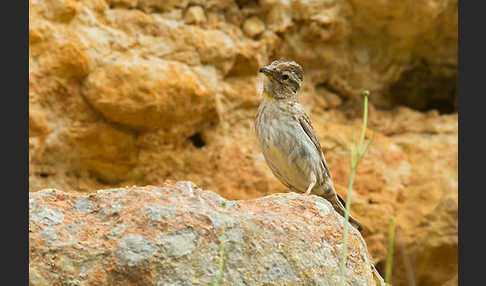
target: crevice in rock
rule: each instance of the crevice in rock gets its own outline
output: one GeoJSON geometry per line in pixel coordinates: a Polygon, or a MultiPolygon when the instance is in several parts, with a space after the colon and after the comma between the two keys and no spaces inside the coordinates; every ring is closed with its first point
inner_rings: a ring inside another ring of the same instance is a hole
{"type": "MultiPolygon", "coordinates": [[[[115,2],[116,3],[111,2],[113,3],[108,3],[108,7],[110,10],[115,9],[136,10],[140,11],[146,14],[159,14],[168,11],[165,11],[156,5],[150,5],[152,4],[144,5],[136,4],[134,5],[130,3],[125,3],[119,2],[121,3],[115,2]]],[[[173,9],[183,8],[185,7],[173,7],[173,9]]]]}
{"type": "Polygon", "coordinates": [[[334,87],[328,82],[320,82],[322,83],[318,83],[315,87],[316,90],[323,89],[327,90],[329,92],[334,94],[340,98],[342,102],[342,104],[341,105],[347,102],[348,102],[349,98],[343,95],[341,91],[334,87]]]}
{"type": "Polygon", "coordinates": [[[237,0],[236,2],[235,0],[237,7],[241,10],[247,7],[258,7],[258,2],[254,0],[237,0]]]}
{"type": "Polygon", "coordinates": [[[81,97],[83,101],[89,108],[98,118],[101,121],[111,127],[119,130],[120,131],[130,134],[132,134],[136,137],[140,135],[143,131],[139,130],[134,127],[133,127],[116,122],[111,120],[104,115],[102,111],[97,108],[94,104],[92,104],[85,94],[84,89],[84,82],[82,82],[80,86],[80,90],[79,94],[81,97]]]}
{"type": "Polygon", "coordinates": [[[206,143],[203,139],[201,135],[201,133],[197,132],[188,138],[196,148],[201,148],[205,146],[206,144],[206,143]]]}
{"type": "Polygon", "coordinates": [[[452,67],[445,65],[430,65],[423,61],[415,65],[402,73],[399,79],[391,86],[389,91],[392,101],[395,105],[403,105],[416,110],[423,111],[436,110],[441,114],[449,114],[457,112],[458,80],[457,67],[452,67]]]}

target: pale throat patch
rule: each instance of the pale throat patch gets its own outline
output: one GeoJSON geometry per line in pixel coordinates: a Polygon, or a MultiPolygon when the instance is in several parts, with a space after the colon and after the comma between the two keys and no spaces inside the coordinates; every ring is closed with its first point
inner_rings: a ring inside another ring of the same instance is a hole
{"type": "Polygon", "coordinates": [[[264,75],[261,73],[259,73],[257,79],[257,84],[256,88],[257,90],[257,94],[259,94],[265,98],[266,99],[274,99],[268,92],[264,91],[264,85],[265,75],[264,75]]]}

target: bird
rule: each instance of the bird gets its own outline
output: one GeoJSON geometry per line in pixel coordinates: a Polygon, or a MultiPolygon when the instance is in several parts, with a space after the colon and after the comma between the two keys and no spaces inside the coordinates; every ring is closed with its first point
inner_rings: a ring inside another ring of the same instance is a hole
{"type": "MultiPolygon", "coordinates": [[[[327,164],[318,138],[313,128],[310,120],[303,107],[298,101],[298,93],[303,82],[303,69],[296,61],[276,60],[267,65],[259,68],[259,73],[263,73],[263,89],[262,98],[254,122],[254,128],[258,141],[266,162],[272,172],[280,182],[292,191],[308,195],[313,194],[322,197],[330,202],[336,212],[345,217],[344,200],[336,193],[330,172],[327,164]]],[[[349,214],[349,222],[361,232],[363,226],[349,214]]]]}

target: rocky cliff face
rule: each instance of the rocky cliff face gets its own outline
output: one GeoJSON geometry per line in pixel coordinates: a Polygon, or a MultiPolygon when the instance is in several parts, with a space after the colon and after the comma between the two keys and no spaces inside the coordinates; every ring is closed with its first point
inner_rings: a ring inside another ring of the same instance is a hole
{"type": "Polygon", "coordinates": [[[252,1],[51,0],[29,0],[29,141],[30,191],[37,191],[43,188],[57,188],[67,191],[89,192],[95,189],[129,185],[162,185],[166,179],[190,180],[204,188],[214,190],[227,199],[251,199],[286,190],[270,173],[257,146],[251,126],[260,99],[257,93],[257,68],[276,58],[287,58],[300,62],[305,72],[301,100],[308,112],[322,144],[338,192],[344,197],[349,173],[349,148],[353,132],[358,133],[362,108],[359,95],[362,89],[371,90],[370,129],[377,130],[376,138],[359,168],[353,194],[352,214],[365,225],[364,238],[379,270],[384,264],[389,216],[396,215],[398,227],[394,278],[394,285],[410,285],[407,279],[413,278],[417,285],[443,285],[457,277],[457,7],[457,1],[442,0],[414,1],[252,1]],[[441,261],[432,274],[427,269],[429,261],[441,261]]]}
{"type": "MultiPolygon", "coordinates": [[[[210,285],[222,272],[222,285],[339,285],[339,268],[342,252],[343,218],[336,213],[329,202],[316,196],[309,197],[297,194],[279,194],[253,200],[239,201],[227,201],[211,191],[204,191],[189,182],[180,182],[160,187],[151,187],[103,190],[90,195],[63,192],[51,189],[29,194],[30,207],[29,236],[30,257],[29,272],[31,285],[210,285]],[[221,252],[226,263],[220,267],[221,252]]],[[[384,282],[373,266],[363,238],[357,230],[351,227],[348,238],[348,259],[346,265],[346,285],[385,286],[384,282]]]]}

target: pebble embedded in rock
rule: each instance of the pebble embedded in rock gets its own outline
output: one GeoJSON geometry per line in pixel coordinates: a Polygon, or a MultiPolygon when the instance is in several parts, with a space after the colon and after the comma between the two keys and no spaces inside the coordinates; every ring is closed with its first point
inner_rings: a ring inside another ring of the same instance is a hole
{"type": "Polygon", "coordinates": [[[179,257],[192,252],[196,248],[197,244],[197,238],[198,236],[193,229],[185,229],[184,230],[178,231],[162,236],[157,240],[157,244],[161,244],[164,248],[168,255],[174,257],[179,257]]]}
{"type": "Polygon", "coordinates": [[[55,225],[60,223],[64,221],[64,217],[63,213],[58,210],[46,208],[42,208],[31,213],[31,219],[37,222],[38,223],[42,223],[49,226],[55,225]]]}
{"type": "Polygon", "coordinates": [[[156,252],[157,248],[153,243],[145,239],[140,235],[129,234],[122,238],[120,241],[117,258],[120,264],[124,264],[129,266],[133,266],[143,261],[151,256],[156,252]]]}
{"type": "Polygon", "coordinates": [[[149,221],[158,222],[168,219],[168,217],[175,215],[177,209],[170,207],[155,205],[151,205],[142,209],[143,212],[149,221]]]}
{"type": "Polygon", "coordinates": [[[94,208],[93,204],[91,203],[87,197],[79,197],[75,202],[75,206],[77,211],[83,214],[92,211],[94,208]]]}
{"type": "Polygon", "coordinates": [[[187,24],[198,24],[203,23],[207,20],[206,19],[205,13],[203,8],[199,6],[191,6],[187,11],[184,18],[184,22],[187,24]]]}
{"type": "Polygon", "coordinates": [[[51,227],[47,227],[41,230],[40,229],[40,234],[49,245],[53,244],[56,240],[57,238],[57,234],[55,230],[51,227]]]}
{"type": "Polygon", "coordinates": [[[252,37],[258,36],[260,34],[265,30],[265,26],[263,22],[258,18],[254,16],[249,18],[244,22],[243,27],[244,32],[249,36],[252,37]]]}

